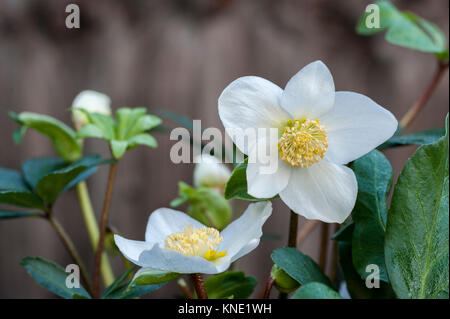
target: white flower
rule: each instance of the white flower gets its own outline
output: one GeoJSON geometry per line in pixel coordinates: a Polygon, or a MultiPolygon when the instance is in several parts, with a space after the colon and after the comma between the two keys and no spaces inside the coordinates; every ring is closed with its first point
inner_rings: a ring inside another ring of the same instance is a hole
{"type": "Polygon", "coordinates": [[[126,258],[132,262],[142,267],[178,273],[194,273],[215,274],[225,271],[234,261],[250,252],[258,246],[262,232],[262,227],[264,223],[271,214],[272,204],[268,201],[251,204],[240,218],[231,223],[220,234],[216,229],[205,226],[196,220],[181,212],[166,208],[157,209],[149,217],[145,235],[145,241],[138,241],[126,239],[118,235],[114,235],[115,243],[126,258]]]}
{"type": "Polygon", "coordinates": [[[197,163],[194,169],[194,186],[199,187],[208,187],[222,189],[224,188],[231,174],[230,170],[222,163],[216,157],[206,154],[201,155],[197,156],[195,162],[197,163]]]}
{"type": "Polygon", "coordinates": [[[222,93],[218,102],[219,114],[225,128],[239,149],[249,156],[249,163],[246,171],[249,195],[259,198],[270,198],[278,194],[288,207],[309,219],[317,219],[326,222],[335,222],[342,223],[350,214],[355,204],[357,193],[357,182],[353,171],[344,165],[364,155],[391,137],[397,129],[397,121],[393,115],[366,96],[351,92],[335,92],[333,78],[327,67],[319,60],[306,66],[290,79],[284,90],[272,83],[260,77],[250,76],[240,78],[231,83],[222,93]],[[268,174],[261,173],[262,164],[254,155],[253,151],[259,144],[266,145],[278,145],[278,150],[269,154],[278,165],[274,173],[268,174]],[[278,128],[276,140],[260,135],[244,144],[244,139],[232,135],[233,129],[247,129],[250,128],[278,128]]]}
{"type": "Polygon", "coordinates": [[[88,123],[88,118],[84,113],[75,109],[82,109],[92,113],[99,113],[105,115],[111,115],[111,110],[110,106],[111,102],[110,98],[106,95],[102,93],[96,91],[90,90],[86,90],[79,93],[75,98],[72,104],[72,118],[76,128],[79,129],[83,126],[88,123]]]}

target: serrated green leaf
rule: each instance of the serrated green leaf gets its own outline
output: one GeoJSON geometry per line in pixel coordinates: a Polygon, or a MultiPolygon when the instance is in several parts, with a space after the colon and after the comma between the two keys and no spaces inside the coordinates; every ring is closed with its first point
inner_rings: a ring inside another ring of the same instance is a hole
{"type": "Polygon", "coordinates": [[[446,135],[436,143],[421,146],[408,161],[402,171],[395,187],[387,223],[385,245],[386,264],[389,277],[396,295],[400,298],[449,298],[449,207],[448,203],[449,171],[448,154],[449,150],[448,119],[447,114],[446,127],[446,135]]]}
{"type": "Polygon", "coordinates": [[[0,211],[0,220],[3,219],[9,219],[22,218],[33,217],[37,217],[41,216],[39,213],[35,212],[24,212],[6,211],[0,211]]]}
{"type": "Polygon", "coordinates": [[[90,124],[91,124],[97,127],[102,133],[102,138],[106,139],[107,140],[111,140],[116,138],[116,130],[117,126],[116,123],[112,117],[98,113],[91,113],[83,109],[76,109],[82,112],[88,117],[90,124]]]}
{"type": "MultiPolygon", "coordinates": [[[[31,128],[47,136],[51,141],[58,154],[66,161],[73,161],[79,159],[82,155],[82,148],[80,142],[77,140],[75,131],[65,124],[58,120],[50,116],[29,112],[24,112],[17,114],[11,112],[10,116],[20,124],[28,128],[31,128]]],[[[17,135],[15,140],[18,140],[17,135]]]]}
{"type": "Polygon", "coordinates": [[[304,285],[310,282],[319,282],[331,287],[331,283],[329,279],[322,271],[319,267],[309,256],[305,255],[296,249],[289,247],[285,247],[283,248],[277,249],[272,253],[271,257],[274,263],[284,270],[288,275],[297,281],[302,285],[304,285]]]}
{"type": "Polygon", "coordinates": [[[85,298],[91,298],[83,287],[77,288],[68,288],[66,285],[66,279],[69,273],[66,273],[64,268],[57,264],[49,260],[39,257],[25,257],[21,262],[28,272],[38,284],[55,294],[61,297],[68,299],[76,298],[81,296],[85,298]]]}
{"type": "Polygon", "coordinates": [[[382,149],[390,147],[405,145],[422,145],[429,144],[433,143],[437,141],[445,135],[445,128],[439,128],[437,129],[425,130],[425,131],[414,133],[407,135],[396,135],[392,137],[387,141],[378,147],[378,149],[382,149]]]}
{"type": "Polygon", "coordinates": [[[253,277],[249,276],[245,276],[245,273],[240,271],[231,271],[218,274],[213,276],[206,279],[204,283],[209,299],[229,299],[230,295],[235,299],[244,299],[249,298],[253,291],[258,281],[253,277]]]}
{"type": "Polygon", "coordinates": [[[121,140],[126,140],[133,136],[132,133],[135,129],[136,124],[137,124],[139,119],[146,113],[146,108],[134,108],[122,107],[116,111],[117,126],[117,130],[116,139],[121,140]]]}
{"type": "Polygon", "coordinates": [[[366,266],[373,264],[378,266],[380,270],[380,279],[386,282],[388,282],[384,257],[384,238],[386,225],[387,211],[386,200],[391,188],[393,176],[393,171],[389,162],[383,154],[376,150],[374,150],[353,162],[352,169],[356,176],[358,184],[358,193],[356,203],[352,213],[352,219],[354,223],[354,227],[352,243],[353,250],[352,254],[354,266],[364,280],[370,273],[366,272],[366,266]]]}
{"type": "Polygon", "coordinates": [[[121,288],[123,283],[130,274],[137,268],[136,266],[132,266],[126,270],[102,293],[101,298],[102,299],[109,299],[109,295],[114,295],[115,292],[121,288]]]}
{"type": "Polygon", "coordinates": [[[311,282],[299,288],[290,299],[342,299],[342,295],[341,297],[338,292],[337,292],[328,286],[318,282],[311,282]]]}

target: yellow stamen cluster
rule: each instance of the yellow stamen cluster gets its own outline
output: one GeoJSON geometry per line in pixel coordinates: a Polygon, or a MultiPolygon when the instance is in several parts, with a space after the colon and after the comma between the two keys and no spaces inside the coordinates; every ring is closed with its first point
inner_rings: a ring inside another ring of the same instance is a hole
{"type": "Polygon", "coordinates": [[[195,228],[190,225],[186,227],[184,232],[177,232],[167,236],[165,243],[165,247],[178,252],[186,256],[200,256],[211,261],[226,255],[226,251],[220,252],[216,250],[223,239],[220,235],[218,230],[208,227],[195,228]]]}
{"type": "Polygon", "coordinates": [[[281,158],[292,166],[297,167],[308,167],[321,160],[325,154],[328,146],[327,133],[323,126],[319,124],[319,120],[289,120],[287,123],[284,131],[278,142],[279,153],[281,158]]]}

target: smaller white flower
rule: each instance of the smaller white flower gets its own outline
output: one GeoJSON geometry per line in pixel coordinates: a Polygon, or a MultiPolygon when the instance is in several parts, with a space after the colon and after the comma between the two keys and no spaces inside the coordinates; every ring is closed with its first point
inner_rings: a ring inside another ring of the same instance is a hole
{"type": "Polygon", "coordinates": [[[111,115],[111,108],[110,106],[111,102],[110,98],[106,95],[102,93],[96,91],[90,90],[86,90],[79,93],[75,98],[72,104],[73,111],[72,112],[72,118],[74,123],[77,130],[83,126],[88,123],[88,117],[83,113],[75,109],[82,109],[92,113],[99,113],[105,115],[111,115]]]}
{"type": "Polygon", "coordinates": [[[197,163],[194,170],[194,185],[197,187],[209,187],[213,188],[224,189],[227,182],[231,175],[231,171],[222,163],[216,157],[206,154],[201,155],[197,156],[195,162],[197,163]]]}
{"type": "Polygon", "coordinates": [[[266,201],[250,204],[242,216],[230,224],[220,233],[215,229],[204,225],[196,220],[181,212],[166,208],[157,209],[149,217],[145,235],[145,241],[130,240],[114,234],[115,243],[126,258],[140,267],[179,273],[192,273],[215,274],[223,272],[228,269],[231,263],[250,252],[258,246],[262,232],[262,226],[272,212],[272,206],[270,202],[266,201]]]}

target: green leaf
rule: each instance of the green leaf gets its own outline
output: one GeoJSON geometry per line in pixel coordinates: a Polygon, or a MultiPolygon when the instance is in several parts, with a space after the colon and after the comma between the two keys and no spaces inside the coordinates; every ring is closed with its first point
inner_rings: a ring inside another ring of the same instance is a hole
{"type": "Polygon", "coordinates": [[[154,110],[153,112],[158,115],[165,118],[169,119],[182,126],[192,131],[193,129],[193,120],[187,117],[171,111],[167,110],[154,110]]]}
{"type": "Polygon", "coordinates": [[[449,207],[448,203],[449,179],[449,156],[448,116],[447,114],[446,127],[446,135],[437,142],[419,147],[412,157],[408,160],[399,177],[395,187],[387,222],[385,246],[386,263],[389,277],[395,292],[399,298],[449,298],[449,207]]]}
{"type": "Polygon", "coordinates": [[[337,292],[328,286],[318,282],[312,282],[300,287],[290,299],[344,299],[337,292]]]}
{"type": "Polygon", "coordinates": [[[347,289],[352,299],[381,299],[388,298],[390,299],[395,297],[390,287],[386,282],[380,281],[380,288],[367,288],[365,282],[357,272],[353,265],[352,258],[352,247],[350,243],[344,242],[338,242],[339,260],[339,264],[345,279],[347,289]]]}
{"type": "Polygon", "coordinates": [[[112,153],[115,159],[119,159],[123,156],[126,151],[128,146],[128,142],[126,141],[115,140],[111,140],[110,143],[112,153]]]}
{"type": "Polygon", "coordinates": [[[147,268],[141,268],[135,275],[130,285],[149,285],[158,284],[170,281],[178,278],[181,275],[178,273],[168,272],[164,271],[147,268]]]}
{"type": "MultiPolygon", "coordinates": [[[[32,128],[45,135],[49,138],[58,154],[66,161],[72,161],[76,160],[82,156],[82,148],[80,142],[77,140],[75,131],[65,124],[55,118],[45,115],[29,112],[24,112],[17,114],[10,112],[10,117],[17,121],[22,127],[32,128]]],[[[21,139],[16,135],[15,140],[17,141],[21,139]]],[[[19,134],[23,135],[24,131],[19,134]]]]}
{"type": "Polygon", "coordinates": [[[384,281],[388,282],[384,258],[384,238],[386,225],[387,211],[386,201],[392,184],[393,175],[393,171],[389,162],[383,154],[376,150],[374,150],[353,162],[352,168],[356,176],[358,184],[358,193],[356,203],[352,213],[352,219],[354,223],[354,227],[352,243],[353,250],[352,254],[354,266],[363,280],[371,273],[366,271],[367,266],[373,264],[377,265],[380,270],[380,279],[384,281]]]}
{"type": "Polygon", "coordinates": [[[0,168],[0,203],[22,207],[43,209],[45,207],[43,201],[34,193],[30,190],[28,186],[25,182],[22,176],[19,172],[9,169],[4,168],[0,168]]]}
{"type": "Polygon", "coordinates": [[[334,240],[342,242],[346,242],[351,243],[353,238],[353,233],[355,225],[352,221],[348,222],[337,231],[331,238],[334,240]]]}
{"type": "Polygon", "coordinates": [[[249,276],[245,276],[245,273],[240,271],[230,271],[219,274],[212,276],[205,280],[204,284],[208,295],[208,298],[213,299],[228,299],[231,295],[235,299],[244,299],[249,298],[253,291],[258,281],[253,277],[249,276]]]}
{"type": "Polygon", "coordinates": [[[297,281],[302,285],[304,285],[310,282],[319,282],[331,287],[331,283],[329,279],[322,271],[316,263],[308,256],[303,254],[295,248],[287,247],[277,249],[272,253],[271,257],[274,263],[284,270],[287,274],[297,281]]]}
{"type": "Polygon", "coordinates": [[[102,299],[109,299],[109,295],[114,295],[115,293],[123,288],[123,283],[130,274],[137,268],[136,266],[132,266],[126,270],[102,293],[101,298],[102,299]]]}
{"type": "Polygon", "coordinates": [[[158,144],[155,138],[149,134],[147,133],[143,133],[136,135],[128,139],[128,148],[132,148],[138,145],[148,146],[149,147],[155,148],[159,145],[158,144]]]}
{"type": "Polygon", "coordinates": [[[401,136],[397,135],[392,137],[386,142],[379,146],[378,149],[383,149],[385,148],[405,145],[421,145],[430,144],[435,142],[442,138],[445,134],[445,128],[439,128],[437,129],[433,129],[401,136]]]}
{"type": "Polygon", "coordinates": [[[0,203],[3,203],[9,205],[17,206],[21,207],[30,208],[44,209],[45,207],[44,203],[40,197],[36,194],[30,191],[0,190],[0,203]]]}
{"type": "Polygon", "coordinates": [[[80,138],[93,138],[108,139],[108,137],[106,133],[99,127],[95,125],[91,124],[87,124],[77,131],[77,137],[80,138]]]}
{"type": "Polygon", "coordinates": [[[35,212],[23,212],[5,211],[0,211],[0,220],[3,219],[25,218],[28,217],[37,217],[41,216],[39,213],[35,212]]]}
{"type": "MultiPolygon", "coordinates": [[[[240,199],[252,201],[257,201],[266,200],[268,199],[259,199],[252,196],[248,194],[246,174],[248,159],[247,157],[244,162],[237,165],[234,169],[231,176],[228,181],[225,190],[224,194],[226,199],[240,199]]],[[[275,199],[278,195],[274,197],[275,199]]]]}
{"type": "Polygon", "coordinates": [[[114,119],[107,115],[105,115],[98,113],[91,113],[83,109],[76,109],[84,113],[88,117],[90,124],[91,124],[97,127],[102,133],[102,138],[107,140],[111,140],[116,138],[116,128],[117,126],[114,120],[114,119]]]}
{"type": "Polygon", "coordinates": [[[55,294],[66,299],[79,298],[79,296],[86,298],[91,298],[83,287],[77,288],[68,288],[66,285],[66,279],[69,274],[59,265],[49,260],[39,257],[25,257],[21,262],[28,272],[38,284],[55,294]]]}
{"type": "Polygon", "coordinates": [[[227,226],[231,219],[232,211],[229,203],[217,190],[206,187],[200,187],[196,189],[180,181],[179,186],[179,192],[180,198],[172,201],[171,205],[181,205],[183,202],[188,201],[189,205],[187,212],[190,216],[206,225],[220,230],[227,226]]]}
{"type": "Polygon", "coordinates": [[[146,108],[134,108],[122,107],[116,111],[117,127],[117,131],[116,138],[120,140],[126,140],[132,136],[131,134],[140,117],[146,114],[146,108]]]}
{"type": "Polygon", "coordinates": [[[95,172],[97,165],[108,163],[110,161],[105,161],[96,155],[88,155],[75,162],[60,169],[55,170],[42,177],[38,182],[36,186],[36,192],[42,199],[49,203],[53,203],[59,195],[76,185],[80,181],[85,179],[95,172]]]}
{"type": "Polygon", "coordinates": [[[58,157],[42,157],[36,158],[29,159],[23,162],[21,166],[24,178],[30,187],[34,190],[41,179],[52,172],[57,170],[62,169],[67,166],[67,165],[63,159],[58,157]]]}
{"type": "Polygon", "coordinates": [[[366,25],[367,19],[373,16],[373,12],[367,12],[363,15],[358,24],[356,30],[360,34],[365,35],[369,35],[387,30],[385,37],[388,42],[397,45],[420,51],[441,54],[447,50],[447,43],[443,32],[434,24],[423,19],[412,13],[399,11],[390,2],[384,1],[377,1],[380,15],[380,27],[371,29],[366,25]]]}
{"type": "Polygon", "coordinates": [[[161,119],[154,115],[146,114],[142,116],[141,116],[130,130],[129,132],[129,136],[133,136],[152,129],[158,126],[162,123],[161,119]]]}

